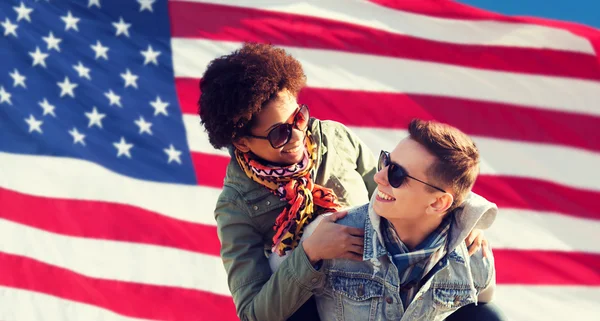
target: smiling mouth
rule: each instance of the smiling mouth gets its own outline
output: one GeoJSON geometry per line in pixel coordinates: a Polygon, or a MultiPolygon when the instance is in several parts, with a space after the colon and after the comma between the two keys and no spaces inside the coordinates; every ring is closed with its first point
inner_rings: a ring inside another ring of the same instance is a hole
{"type": "Polygon", "coordinates": [[[295,153],[299,151],[301,149],[302,145],[300,145],[298,146],[287,150],[283,150],[282,153],[295,153]]]}
{"type": "Polygon", "coordinates": [[[393,197],[380,191],[381,190],[377,190],[377,197],[380,199],[387,201],[394,201],[397,200],[393,197]]]}

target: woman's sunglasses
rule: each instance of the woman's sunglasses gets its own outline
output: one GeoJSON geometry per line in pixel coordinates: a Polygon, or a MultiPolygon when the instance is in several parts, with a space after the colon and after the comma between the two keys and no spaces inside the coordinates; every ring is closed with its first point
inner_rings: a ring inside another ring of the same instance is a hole
{"type": "Polygon", "coordinates": [[[280,124],[273,128],[268,132],[267,136],[258,136],[250,134],[246,135],[249,137],[268,140],[271,145],[274,149],[280,148],[287,144],[290,140],[292,135],[293,128],[303,131],[307,129],[308,124],[310,116],[309,115],[309,110],[308,106],[303,104],[299,108],[294,115],[294,119],[292,124],[288,123],[280,124]]]}
{"type": "Polygon", "coordinates": [[[442,192],[446,193],[446,191],[440,188],[418,179],[409,175],[406,170],[400,165],[391,161],[390,158],[389,152],[382,150],[379,157],[378,166],[378,171],[380,171],[385,167],[389,166],[388,171],[388,182],[392,187],[397,188],[401,186],[405,182],[406,178],[410,178],[435,189],[442,192]]]}

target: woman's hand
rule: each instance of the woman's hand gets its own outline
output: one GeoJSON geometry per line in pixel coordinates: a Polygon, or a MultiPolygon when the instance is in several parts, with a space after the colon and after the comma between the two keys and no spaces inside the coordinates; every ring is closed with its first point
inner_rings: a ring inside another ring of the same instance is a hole
{"type": "Polygon", "coordinates": [[[313,265],[321,260],[328,259],[342,258],[358,260],[362,260],[363,254],[363,242],[364,230],[359,228],[350,227],[334,223],[339,219],[347,215],[347,211],[341,211],[329,215],[322,220],[315,230],[314,233],[303,241],[303,246],[307,256],[313,265]]]}
{"type": "Polygon", "coordinates": [[[483,247],[483,257],[488,257],[489,250],[488,246],[488,242],[485,238],[483,230],[479,229],[473,229],[470,233],[465,240],[466,245],[469,250],[469,255],[472,255],[476,252],[483,247]]]}

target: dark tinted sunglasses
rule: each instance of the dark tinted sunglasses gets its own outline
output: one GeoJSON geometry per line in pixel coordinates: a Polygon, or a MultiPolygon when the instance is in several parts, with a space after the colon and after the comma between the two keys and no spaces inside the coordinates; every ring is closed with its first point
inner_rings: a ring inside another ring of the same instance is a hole
{"type": "Polygon", "coordinates": [[[446,193],[447,192],[440,188],[418,179],[409,175],[406,170],[400,165],[391,161],[390,158],[389,152],[382,150],[379,157],[378,166],[378,171],[380,171],[385,167],[389,166],[388,171],[388,182],[392,187],[397,188],[401,186],[405,182],[406,178],[410,178],[435,189],[442,192],[446,193]]]}
{"type": "Polygon", "coordinates": [[[291,138],[292,134],[293,128],[296,128],[302,131],[306,130],[308,125],[309,119],[310,118],[308,106],[303,104],[299,108],[294,115],[294,119],[292,124],[288,123],[280,124],[273,128],[268,132],[267,136],[260,136],[249,134],[246,136],[260,139],[264,139],[268,140],[271,145],[274,149],[280,148],[287,144],[291,138]]]}

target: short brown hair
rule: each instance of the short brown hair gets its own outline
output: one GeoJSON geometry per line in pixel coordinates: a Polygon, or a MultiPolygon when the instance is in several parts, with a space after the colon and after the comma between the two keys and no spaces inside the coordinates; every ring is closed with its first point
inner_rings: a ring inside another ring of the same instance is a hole
{"type": "Polygon", "coordinates": [[[428,177],[440,184],[445,188],[450,188],[454,193],[454,204],[449,208],[448,212],[461,205],[472,188],[479,173],[479,152],[475,144],[470,137],[458,129],[449,125],[433,121],[427,121],[414,119],[410,122],[408,130],[411,138],[422,145],[437,158],[427,171],[428,177]]]}
{"type": "Polygon", "coordinates": [[[198,103],[201,122],[204,126],[212,146],[218,149],[229,146],[235,137],[239,137],[248,131],[252,124],[252,117],[261,111],[262,107],[275,98],[280,91],[285,90],[296,96],[306,83],[306,78],[301,63],[282,49],[268,44],[246,43],[243,47],[227,55],[216,58],[210,62],[199,84],[201,93],[198,103]]]}

